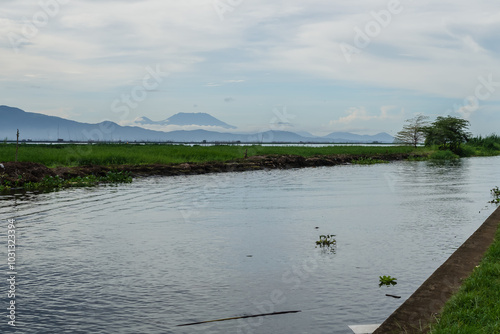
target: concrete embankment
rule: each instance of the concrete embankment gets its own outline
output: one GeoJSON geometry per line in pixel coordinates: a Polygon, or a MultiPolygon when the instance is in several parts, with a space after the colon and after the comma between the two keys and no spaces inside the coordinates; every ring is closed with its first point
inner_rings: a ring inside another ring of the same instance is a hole
{"type": "Polygon", "coordinates": [[[470,276],[474,269],[480,262],[494,240],[495,234],[500,224],[500,206],[489,217],[414,293],[392,314],[385,321],[373,334],[396,334],[403,333],[408,334],[429,332],[429,326],[436,318],[449,298],[458,291],[464,279],[470,276]]]}

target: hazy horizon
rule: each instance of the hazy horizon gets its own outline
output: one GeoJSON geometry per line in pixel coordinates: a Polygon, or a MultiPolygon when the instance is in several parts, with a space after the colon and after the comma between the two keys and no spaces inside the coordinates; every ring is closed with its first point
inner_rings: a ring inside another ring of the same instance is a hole
{"type": "Polygon", "coordinates": [[[342,140],[367,143],[371,142],[390,143],[395,139],[386,132],[382,132],[366,135],[357,134],[352,132],[341,132],[335,131],[321,137],[305,131],[294,131],[283,129],[277,124],[269,129],[253,132],[242,131],[206,113],[179,113],[161,121],[155,121],[141,117],[135,122],[120,128],[113,125],[106,121],[98,123],[91,123],[79,122],[66,118],[38,113],[34,113],[10,106],[0,105],[0,116],[7,111],[5,122],[0,123],[0,132],[5,140],[14,140],[15,129],[20,129],[21,139],[28,140],[54,140],[58,139],[83,141],[92,140],[154,140],[180,141],[189,139],[200,142],[208,138],[212,141],[263,141],[270,142],[274,140],[288,142],[298,142],[309,138],[325,142],[342,140]],[[154,134],[159,131],[166,134],[178,134],[180,130],[189,136],[181,140],[177,137],[161,138],[154,134]],[[261,137],[257,135],[267,133],[274,132],[279,138],[265,136],[261,137]],[[156,131],[148,134],[139,129],[156,131]],[[119,129],[129,129],[133,131],[125,133],[119,129]],[[195,130],[203,130],[209,132],[200,132],[195,130]]]}

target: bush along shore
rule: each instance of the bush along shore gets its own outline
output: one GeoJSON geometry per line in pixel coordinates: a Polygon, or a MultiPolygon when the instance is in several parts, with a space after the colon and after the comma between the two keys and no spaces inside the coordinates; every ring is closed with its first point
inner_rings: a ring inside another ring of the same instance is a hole
{"type": "MultiPolygon", "coordinates": [[[[3,162],[0,166],[0,191],[25,189],[30,190],[58,189],[67,187],[90,186],[105,183],[131,182],[133,177],[150,176],[164,176],[187,175],[223,172],[233,172],[272,169],[283,169],[309,167],[332,166],[343,164],[371,164],[408,159],[420,159],[428,155],[427,150],[416,150],[406,147],[341,147],[333,148],[273,147],[237,147],[233,146],[203,147],[152,145],[141,146],[131,145],[97,145],[83,158],[79,160],[73,155],[75,147],[59,147],[55,145],[41,148],[37,156],[32,155],[30,144],[20,148],[19,162],[3,162]],[[235,159],[227,159],[238,155],[247,157],[235,159]],[[275,154],[254,154],[268,151],[275,154]],[[129,156],[122,153],[128,150],[129,156]],[[28,159],[36,161],[21,161],[28,159]],[[332,154],[335,150],[340,153],[332,154]],[[347,155],[348,151],[354,152],[347,155]],[[293,152],[297,154],[285,154],[293,152]]],[[[0,158],[4,147],[0,147],[0,158]]]]}

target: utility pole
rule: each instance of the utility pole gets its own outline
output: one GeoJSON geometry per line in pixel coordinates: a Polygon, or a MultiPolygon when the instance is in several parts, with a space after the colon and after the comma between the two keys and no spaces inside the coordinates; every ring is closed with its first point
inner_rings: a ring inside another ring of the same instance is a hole
{"type": "Polygon", "coordinates": [[[18,158],[18,153],[19,137],[19,129],[17,129],[17,133],[16,148],[15,162],[17,162],[18,158]]]}

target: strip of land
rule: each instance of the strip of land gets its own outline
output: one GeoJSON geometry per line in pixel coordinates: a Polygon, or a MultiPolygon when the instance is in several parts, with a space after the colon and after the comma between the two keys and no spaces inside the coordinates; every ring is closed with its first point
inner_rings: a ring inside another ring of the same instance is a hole
{"type": "Polygon", "coordinates": [[[337,146],[317,147],[295,146],[266,146],[254,145],[250,146],[224,145],[215,146],[183,145],[91,144],[34,145],[24,144],[20,145],[0,144],[0,191],[15,189],[41,190],[45,188],[60,188],[70,186],[85,186],[108,182],[129,182],[134,177],[158,175],[159,176],[187,175],[211,173],[326,166],[331,166],[348,163],[369,164],[406,159],[421,159],[429,154],[429,149],[404,146],[337,146]]]}
{"type": "Polygon", "coordinates": [[[9,186],[22,189],[25,184],[39,183],[48,177],[55,177],[65,180],[85,177],[89,175],[104,177],[110,172],[117,173],[126,173],[133,177],[189,175],[212,173],[252,171],[259,170],[282,169],[328,166],[332,166],[351,163],[368,164],[401,160],[421,157],[426,154],[410,153],[380,153],[368,155],[362,154],[319,155],[306,157],[298,155],[259,155],[235,160],[223,161],[190,162],[163,164],[116,164],[100,165],[92,164],[80,166],[61,166],[50,168],[40,163],[32,162],[4,162],[0,168],[0,186],[9,186]]]}

